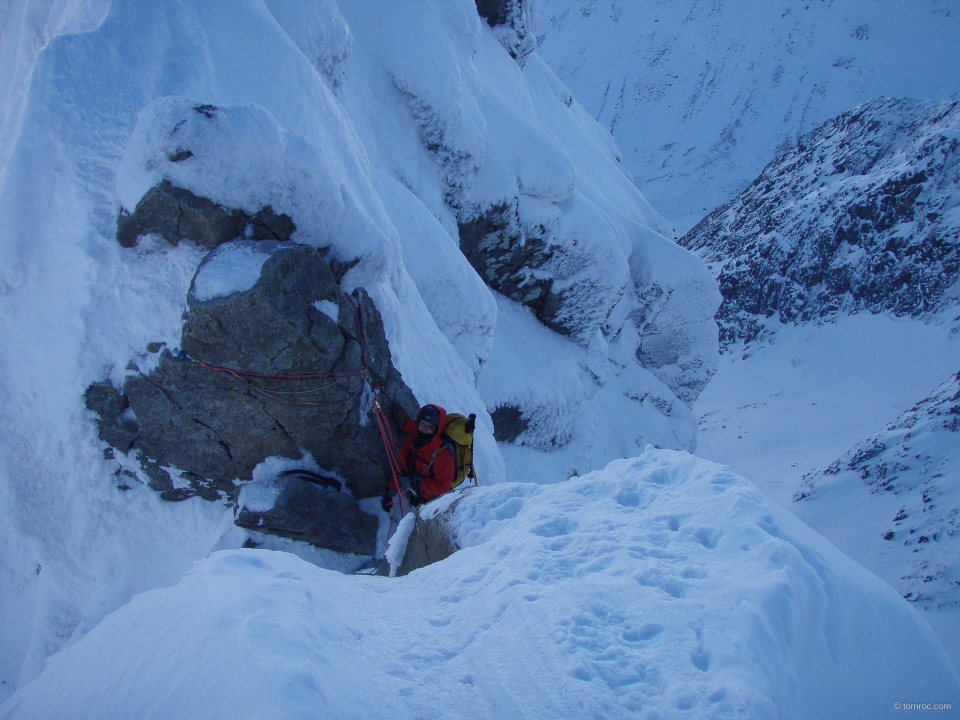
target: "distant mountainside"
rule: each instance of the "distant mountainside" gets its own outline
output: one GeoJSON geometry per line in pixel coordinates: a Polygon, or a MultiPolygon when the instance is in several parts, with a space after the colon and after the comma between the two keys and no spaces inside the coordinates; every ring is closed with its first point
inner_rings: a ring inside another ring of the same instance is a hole
{"type": "Polygon", "coordinates": [[[805,520],[829,538],[839,529],[829,521],[831,508],[846,507],[872,508],[876,531],[844,549],[897,588],[905,598],[922,605],[939,608],[960,606],[960,438],[960,372],[886,428],[855,447],[823,471],[806,476],[795,498],[805,520]]]}
{"type": "Polygon", "coordinates": [[[715,270],[724,299],[718,314],[722,344],[754,340],[779,323],[802,323],[840,313],[887,311],[900,316],[925,317],[957,303],[960,269],[960,102],[931,103],[879,97],[848,111],[801,138],[797,145],[769,164],[744,192],[709,215],[678,242],[696,252],[715,270]]]}
{"type": "Polygon", "coordinates": [[[775,3],[764,0],[657,0],[649,2],[614,0],[541,0],[537,50],[589,112],[608,129],[623,152],[623,163],[647,198],[683,234],[712,209],[734,197],[776,155],[795,144],[799,137],[846,109],[877,96],[941,100],[960,90],[960,2],[950,0],[880,3],[869,0],[819,0],[802,3],[775,3]]]}

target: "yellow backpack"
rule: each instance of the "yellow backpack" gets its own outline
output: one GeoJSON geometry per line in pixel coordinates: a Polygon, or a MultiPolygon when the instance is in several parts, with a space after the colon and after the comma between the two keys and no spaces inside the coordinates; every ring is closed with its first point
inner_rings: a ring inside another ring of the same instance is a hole
{"type": "Polygon", "coordinates": [[[462,484],[465,479],[469,477],[473,480],[474,485],[478,485],[473,462],[473,437],[475,425],[476,415],[471,413],[468,418],[458,413],[449,413],[446,418],[446,422],[441,438],[454,456],[456,465],[456,473],[452,485],[453,489],[462,484]]]}

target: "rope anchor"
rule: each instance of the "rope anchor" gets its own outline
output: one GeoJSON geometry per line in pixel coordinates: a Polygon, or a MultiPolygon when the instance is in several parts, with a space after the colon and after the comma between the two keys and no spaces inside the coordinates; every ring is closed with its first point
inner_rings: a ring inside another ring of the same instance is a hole
{"type": "Polygon", "coordinates": [[[212,371],[225,375],[243,386],[248,390],[258,396],[284,406],[298,408],[327,408],[345,404],[356,400],[363,393],[364,383],[370,376],[367,361],[367,342],[361,309],[353,297],[346,293],[347,298],[353,307],[357,328],[357,335],[361,353],[361,367],[357,369],[337,372],[302,374],[269,374],[244,371],[213,365],[190,357],[181,349],[173,354],[179,359],[195,363],[212,371]],[[360,386],[357,391],[345,399],[337,402],[329,403],[306,402],[281,399],[278,395],[302,395],[327,390],[338,385],[345,380],[358,375],[362,375],[360,386]],[[266,380],[295,381],[324,378],[338,378],[332,383],[322,387],[300,392],[267,391],[254,385],[244,378],[254,378],[266,380]]]}

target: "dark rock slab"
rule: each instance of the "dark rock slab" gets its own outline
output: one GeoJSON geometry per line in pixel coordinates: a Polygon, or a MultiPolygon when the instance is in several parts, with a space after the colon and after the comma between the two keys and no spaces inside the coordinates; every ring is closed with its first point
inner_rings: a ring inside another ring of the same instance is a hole
{"type": "Polygon", "coordinates": [[[172,245],[177,245],[182,239],[189,239],[201,246],[211,249],[236,238],[287,240],[296,228],[291,218],[284,214],[278,214],[269,206],[265,206],[251,216],[241,210],[231,210],[164,180],[146,193],[132,213],[122,208],[118,218],[117,239],[123,247],[134,247],[142,235],[159,234],[172,245]]]}
{"type": "Polygon", "coordinates": [[[283,487],[272,509],[258,513],[241,507],[234,522],[240,527],[301,541],[340,552],[370,555],[375,553],[376,537],[378,522],[376,518],[363,512],[355,500],[348,494],[319,487],[294,476],[277,480],[283,487]]]}
{"type": "MultiPolygon", "coordinates": [[[[395,432],[402,419],[416,415],[417,401],[393,365],[379,312],[362,287],[348,297],[340,288],[322,249],[290,242],[234,240],[213,252],[259,252],[266,256],[254,287],[219,297],[198,299],[191,290],[180,343],[189,360],[164,351],[155,370],[127,377],[121,392],[97,382],[87,392],[87,405],[100,414],[100,438],[122,452],[138,451],[143,470],[165,499],[178,500],[197,495],[209,499],[236,499],[240,482],[252,479],[253,468],[269,456],[300,458],[306,450],[321,466],[344,477],[352,493],[358,498],[382,495],[389,472],[381,437],[362,400],[363,375],[351,374],[306,379],[274,377],[282,375],[318,375],[356,371],[363,366],[356,311],[363,317],[366,367],[395,432]],[[266,378],[230,374],[230,370],[273,376],[266,378]]],[[[212,252],[198,271],[198,278],[212,258],[212,252]]]]}
{"type": "MultiPolygon", "coordinates": [[[[462,498],[458,498],[441,512],[426,519],[417,516],[415,528],[409,537],[404,557],[394,576],[406,575],[415,570],[445,559],[461,548],[457,542],[452,524],[452,517],[457,505],[462,498]]],[[[376,571],[376,575],[390,576],[390,565],[384,558],[376,571]]]]}

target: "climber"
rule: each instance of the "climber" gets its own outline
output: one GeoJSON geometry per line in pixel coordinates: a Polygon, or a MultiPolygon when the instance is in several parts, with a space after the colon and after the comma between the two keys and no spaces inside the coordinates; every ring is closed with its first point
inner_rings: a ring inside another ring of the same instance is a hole
{"type": "MultiPolygon", "coordinates": [[[[401,429],[409,433],[402,443],[399,452],[399,469],[401,476],[399,480],[411,503],[416,506],[429,501],[451,490],[456,473],[456,462],[450,449],[441,436],[446,423],[446,411],[438,405],[428,404],[421,408],[415,421],[407,420],[401,429]]],[[[397,490],[389,486],[381,501],[381,506],[385,511],[391,509],[397,490]]]]}

